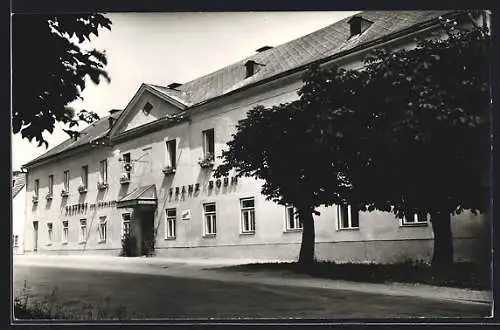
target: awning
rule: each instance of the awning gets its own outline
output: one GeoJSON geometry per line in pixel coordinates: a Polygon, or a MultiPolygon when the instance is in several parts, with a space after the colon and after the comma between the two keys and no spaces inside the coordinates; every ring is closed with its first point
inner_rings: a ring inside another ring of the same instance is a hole
{"type": "Polygon", "coordinates": [[[117,208],[131,207],[144,206],[152,206],[156,207],[157,203],[156,184],[151,184],[153,185],[143,186],[138,188],[134,190],[122,198],[117,202],[117,208]]]}

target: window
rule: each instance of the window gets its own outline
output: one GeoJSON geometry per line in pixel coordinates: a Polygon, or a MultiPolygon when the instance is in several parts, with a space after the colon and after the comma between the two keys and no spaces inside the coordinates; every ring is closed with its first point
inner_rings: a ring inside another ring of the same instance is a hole
{"type": "Polygon", "coordinates": [[[50,244],[53,240],[53,224],[51,223],[47,223],[48,240],[50,244]]]}
{"type": "Polygon", "coordinates": [[[13,245],[14,247],[18,247],[19,241],[19,236],[17,235],[13,235],[13,245]]]}
{"type": "Polygon", "coordinates": [[[203,150],[204,158],[206,159],[214,156],[214,129],[211,129],[203,131],[203,150]]]}
{"type": "Polygon", "coordinates": [[[288,231],[301,230],[302,228],[302,222],[300,218],[298,217],[297,210],[292,206],[290,205],[285,207],[286,217],[286,230],[288,231]]]}
{"type": "Polygon", "coordinates": [[[82,242],[86,242],[87,236],[87,223],[86,219],[81,219],[80,222],[80,226],[79,241],[82,242]]]}
{"type": "Polygon", "coordinates": [[[67,243],[68,242],[69,230],[69,225],[68,221],[63,221],[62,224],[62,241],[63,243],[67,243]]]}
{"type": "Polygon", "coordinates": [[[205,222],[204,227],[204,231],[205,235],[215,235],[216,233],[216,207],[215,203],[208,203],[203,205],[204,209],[204,218],[205,222]]]}
{"type": "Polygon", "coordinates": [[[34,184],[34,194],[37,198],[39,195],[39,179],[35,179],[34,184]]]}
{"type": "Polygon", "coordinates": [[[88,187],[88,166],[86,165],[84,166],[82,166],[82,172],[81,177],[82,181],[82,185],[86,190],[88,187]]]}
{"type": "Polygon", "coordinates": [[[166,159],[165,166],[168,167],[172,168],[176,168],[176,140],[170,140],[166,142],[166,159]]]}
{"type": "Polygon", "coordinates": [[[153,106],[150,102],[146,102],[146,103],[143,108],[142,110],[145,115],[149,115],[149,114],[153,108],[153,106]]]}
{"type": "Polygon", "coordinates": [[[15,184],[15,180],[12,180],[12,185],[14,188],[15,184]]]}
{"type": "Polygon", "coordinates": [[[108,167],[107,160],[104,160],[100,161],[100,183],[104,183],[103,184],[107,183],[108,179],[107,174],[108,167]]]}
{"type": "Polygon", "coordinates": [[[167,209],[166,212],[166,238],[175,238],[176,236],[176,209],[174,208],[172,209],[167,209]]]}
{"type": "Polygon", "coordinates": [[[131,168],[132,170],[131,163],[131,158],[130,153],[125,153],[122,158],[123,160],[123,173],[125,173],[126,174],[128,179],[130,179],[131,175],[131,168]]]}
{"type": "Polygon", "coordinates": [[[430,215],[426,213],[422,212],[417,212],[413,213],[409,212],[405,212],[408,214],[411,214],[411,216],[407,216],[406,213],[401,221],[403,226],[408,225],[425,225],[427,224],[430,217],[430,215]]]}
{"type": "Polygon", "coordinates": [[[357,209],[353,209],[350,205],[341,205],[337,207],[338,229],[358,229],[359,227],[359,212],[357,209]]]}
{"type": "Polygon", "coordinates": [[[98,233],[99,231],[99,241],[102,242],[106,241],[107,237],[107,221],[105,216],[99,218],[98,233]]]}
{"type": "Polygon", "coordinates": [[[246,198],[240,200],[241,212],[242,229],[242,233],[254,233],[255,231],[255,205],[254,198],[246,198]]]}
{"type": "Polygon", "coordinates": [[[69,181],[70,179],[69,174],[70,174],[69,170],[65,170],[67,171],[64,171],[64,189],[65,191],[69,191],[69,181]]]}
{"type": "Polygon", "coordinates": [[[122,236],[129,235],[131,234],[131,218],[130,213],[126,213],[122,215],[122,236]]]}
{"type": "Polygon", "coordinates": [[[48,180],[48,193],[49,195],[53,195],[54,176],[53,175],[49,175],[48,180]]]}

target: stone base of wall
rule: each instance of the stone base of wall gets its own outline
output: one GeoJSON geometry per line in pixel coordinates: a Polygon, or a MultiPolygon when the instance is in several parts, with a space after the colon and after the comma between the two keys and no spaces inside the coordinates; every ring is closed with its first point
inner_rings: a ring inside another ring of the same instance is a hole
{"type": "MultiPolygon", "coordinates": [[[[364,262],[385,263],[391,263],[415,260],[428,262],[432,259],[433,239],[408,239],[406,240],[384,240],[362,241],[328,242],[316,242],[316,260],[362,263],[364,262]]],[[[272,244],[234,245],[166,248],[159,248],[155,250],[156,257],[173,258],[183,258],[208,259],[212,258],[233,259],[249,259],[266,261],[292,261],[297,260],[300,248],[300,243],[276,243],[272,244]]],[[[484,242],[474,238],[456,238],[454,241],[455,261],[489,262],[487,251],[484,242]]],[[[83,254],[88,255],[108,255],[119,256],[121,249],[89,249],[85,250],[50,250],[34,252],[30,251],[24,252],[28,254],[73,255],[83,254]]]]}

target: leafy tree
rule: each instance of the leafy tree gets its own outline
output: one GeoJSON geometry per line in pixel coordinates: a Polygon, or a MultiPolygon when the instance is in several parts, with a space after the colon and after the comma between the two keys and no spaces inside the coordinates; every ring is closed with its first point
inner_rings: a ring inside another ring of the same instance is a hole
{"type": "Polygon", "coordinates": [[[434,252],[432,262],[433,266],[449,266],[453,261],[453,249],[450,217],[469,209],[474,213],[487,211],[489,190],[489,86],[490,40],[486,25],[480,26],[473,20],[464,20],[468,14],[457,20],[443,20],[442,25],[445,37],[420,40],[415,49],[391,51],[379,49],[365,57],[365,69],[358,71],[338,69],[327,70],[313,69],[305,79],[305,86],[300,90],[301,100],[311,114],[323,117],[322,137],[316,141],[324,141],[325,161],[334,163],[340,168],[349,182],[349,187],[337,202],[352,204],[362,210],[392,211],[399,217],[430,213],[434,236],[434,252]]]}
{"type": "MultiPolygon", "coordinates": [[[[48,143],[41,134],[46,130],[52,134],[56,121],[68,124],[70,128],[82,121],[89,123],[99,118],[97,114],[84,110],[75,115],[75,111],[66,106],[77,99],[83,99],[80,95],[86,86],[86,78],[89,77],[93,83],[99,84],[102,77],[109,82],[110,78],[105,69],[107,62],[105,53],[97,50],[84,50],[80,48],[80,44],[86,40],[90,41],[92,35],[98,36],[100,28],[111,29],[111,20],[100,14],[29,15],[21,14],[14,14],[12,20],[13,110],[12,114],[13,132],[19,133],[30,141],[34,138],[38,141],[40,147],[43,143],[48,148],[48,143]]],[[[73,136],[78,133],[70,129],[64,131],[73,136]]]]}
{"type": "Polygon", "coordinates": [[[234,168],[236,177],[252,177],[263,180],[262,193],[268,199],[282,205],[293,205],[297,210],[298,215],[303,227],[301,248],[299,258],[299,263],[307,265],[314,262],[315,235],[313,214],[319,214],[314,208],[321,205],[331,205],[331,201],[345,188],[344,178],[332,169],[331,165],[324,162],[321,147],[312,143],[315,135],[315,127],[318,123],[311,118],[300,101],[296,101],[291,103],[283,104],[269,108],[258,106],[249,111],[247,118],[240,122],[234,135],[232,141],[228,142],[229,149],[222,152],[223,163],[215,171],[214,177],[220,177],[226,175],[234,168]]]}

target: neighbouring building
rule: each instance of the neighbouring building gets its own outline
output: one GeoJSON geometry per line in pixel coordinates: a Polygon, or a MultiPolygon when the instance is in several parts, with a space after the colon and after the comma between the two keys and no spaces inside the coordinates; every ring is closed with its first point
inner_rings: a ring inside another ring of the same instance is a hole
{"type": "Polygon", "coordinates": [[[24,251],[24,247],[23,243],[24,239],[25,217],[26,193],[26,173],[19,171],[13,171],[12,176],[12,184],[11,188],[12,194],[12,246],[14,254],[22,254],[24,251]]]}
{"type": "MultiPolygon", "coordinates": [[[[301,238],[301,223],[293,217],[293,207],[283,207],[266,200],[260,193],[262,183],[251,178],[213,178],[212,173],[239,120],[244,118],[248,110],[257,105],[269,106],[298,99],[297,92],[302,83],[302,73],[312,63],[361,69],[363,55],[373,48],[382,46],[394,48],[415,47],[414,37],[427,35],[439,29],[438,16],[458,16],[460,12],[438,11],[368,11],[340,21],[310,34],[275,47],[264,46],[247,58],[187,83],[173,83],[167,86],[143,84],[122,111],[113,110],[108,117],[101,119],[82,131],[80,137],[68,140],[27,164],[26,225],[25,251],[44,253],[97,253],[118,255],[121,249],[121,239],[126,232],[137,238],[137,253],[170,257],[239,258],[292,260],[298,256],[301,238]]],[[[432,253],[433,236],[427,215],[413,216],[400,220],[390,213],[378,212],[360,213],[348,208],[334,206],[320,209],[321,216],[316,217],[316,257],[320,259],[361,262],[365,261],[390,262],[412,259],[429,259],[432,253]]],[[[489,224],[487,217],[463,213],[452,220],[456,260],[478,260],[486,258],[489,224]]]]}

